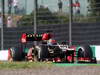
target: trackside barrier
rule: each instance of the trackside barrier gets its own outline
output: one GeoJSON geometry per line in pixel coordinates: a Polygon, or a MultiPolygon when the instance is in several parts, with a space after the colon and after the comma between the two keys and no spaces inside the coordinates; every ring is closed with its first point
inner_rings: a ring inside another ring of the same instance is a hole
{"type": "Polygon", "coordinates": [[[0,61],[8,61],[8,57],[9,55],[8,50],[0,50],[0,61]]]}
{"type": "Polygon", "coordinates": [[[94,49],[96,50],[94,50],[97,61],[100,61],[100,45],[96,46],[94,46],[95,48],[94,49]]]}

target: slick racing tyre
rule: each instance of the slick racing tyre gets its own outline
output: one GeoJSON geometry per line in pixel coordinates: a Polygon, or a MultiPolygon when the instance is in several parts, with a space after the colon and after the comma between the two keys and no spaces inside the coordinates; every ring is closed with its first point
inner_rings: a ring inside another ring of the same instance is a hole
{"type": "Polygon", "coordinates": [[[13,47],[12,52],[12,56],[14,61],[20,61],[24,60],[25,56],[23,52],[23,48],[22,50],[21,46],[15,46],[17,47],[13,47]]]}

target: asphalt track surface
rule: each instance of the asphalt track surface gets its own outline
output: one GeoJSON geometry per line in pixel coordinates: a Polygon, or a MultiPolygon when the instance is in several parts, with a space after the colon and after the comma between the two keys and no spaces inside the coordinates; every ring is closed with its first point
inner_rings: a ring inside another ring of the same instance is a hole
{"type": "Polygon", "coordinates": [[[12,69],[0,70],[0,75],[100,75],[100,64],[95,65],[97,64],[59,64],[61,65],[57,64],[56,65],[55,67],[44,67],[46,66],[38,68],[24,69],[12,69]]]}

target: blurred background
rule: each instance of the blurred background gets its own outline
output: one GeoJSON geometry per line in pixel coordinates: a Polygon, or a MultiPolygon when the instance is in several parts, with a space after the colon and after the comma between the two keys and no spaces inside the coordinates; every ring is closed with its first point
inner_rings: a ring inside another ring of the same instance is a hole
{"type": "MultiPolygon", "coordinates": [[[[2,15],[2,12],[4,17],[3,30],[3,36],[1,39],[3,38],[5,40],[0,44],[4,44],[4,48],[8,48],[12,46],[14,46],[19,43],[20,39],[22,33],[43,33],[48,30],[52,30],[55,38],[58,42],[66,41],[68,45],[69,41],[72,41],[73,46],[74,45],[87,44],[95,45],[93,44],[97,44],[96,45],[100,44],[100,35],[99,37],[100,29],[100,1],[98,0],[72,0],[72,5],[71,3],[72,9],[72,11],[70,12],[70,0],[0,0],[0,11],[2,15]],[[69,40],[69,29],[70,17],[70,13],[73,13],[71,14],[72,18],[72,22],[71,20],[72,26],[72,39],[73,40],[69,40]],[[10,42],[12,44],[7,44],[10,42]]],[[[2,30],[2,27],[1,28],[2,30]]]]}
{"type": "MultiPolygon", "coordinates": [[[[69,0],[36,0],[37,2],[35,3],[37,3],[36,7],[37,11],[37,18],[39,19],[36,21],[40,24],[44,23],[47,24],[49,22],[54,24],[70,22],[68,21],[69,19],[69,0]],[[47,17],[49,19],[46,19],[47,17]],[[43,19],[44,17],[45,19],[43,19]],[[60,22],[57,22],[58,21],[60,22]]],[[[73,22],[97,22],[100,14],[99,15],[100,3],[97,1],[99,0],[73,0],[73,5],[72,3],[73,9],[73,22]],[[77,6],[74,5],[77,4],[77,1],[80,5],[79,6],[75,5],[77,6]],[[79,9],[79,13],[78,11],[79,9]]],[[[34,16],[30,16],[32,17],[29,16],[34,14],[34,7],[35,9],[34,3],[35,5],[34,0],[5,0],[5,13],[8,15],[13,15],[15,19],[17,17],[18,19],[17,20],[21,19],[21,21],[24,19],[28,18],[32,18],[34,16]],[[24,18],[21,17],[23,16],[24,18]]],[[[0,7],[0,12],[2,9],[2,0],[0,0],[1,1],[0,4],[1,2],[0,7]]],[[[33,22],[33,21],[30,20],[30,21],[27,22],[28,21],[23,21],[26,22],[25,24],[33,22]]],[[[22,23],[24,22],[19,22],[22,23]]]]}

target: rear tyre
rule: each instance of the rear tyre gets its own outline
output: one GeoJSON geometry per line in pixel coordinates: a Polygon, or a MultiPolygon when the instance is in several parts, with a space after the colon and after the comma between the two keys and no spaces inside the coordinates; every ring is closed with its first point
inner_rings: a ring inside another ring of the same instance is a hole
{"type": "Polygon", "coordinates": [[[13,48],[12,52],[12,56],[14,61],[21,61],[25,59],[25,56],[23,52],[23,48],[21,46],[17,46],[13,48]]]}

